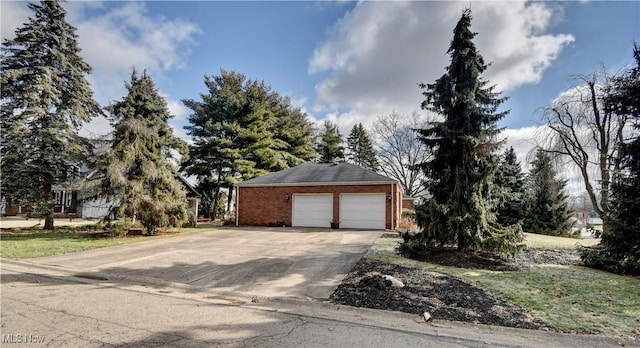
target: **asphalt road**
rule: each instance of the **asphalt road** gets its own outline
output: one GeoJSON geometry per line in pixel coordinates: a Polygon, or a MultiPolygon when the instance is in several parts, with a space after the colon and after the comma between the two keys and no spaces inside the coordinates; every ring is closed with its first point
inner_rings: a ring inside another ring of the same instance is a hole
{"type": "Polygon", "coordinates": [[[0,310],[1,346],[90,347],[540,347],[606,347],[633,346],[639,342],[596,336],[583,336],[440,321],[428,324],[416,316],[402,313],[338,306],[324,301],[344,274],[378,236],[380,232],[344,231],[229,229],[215,232],[187,235],[52,257],[19,261],[2,259],[0,266],[0,310]]]}

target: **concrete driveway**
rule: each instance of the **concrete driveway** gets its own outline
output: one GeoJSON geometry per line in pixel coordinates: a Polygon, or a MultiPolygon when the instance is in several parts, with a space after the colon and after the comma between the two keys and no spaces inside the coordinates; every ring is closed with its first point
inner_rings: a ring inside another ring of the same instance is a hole
{"type": "Polygon", "coordinates": [[[129,281],[156,283],[175,283],[224,292],[261,297],[282,297],[327,299],[344,277],[380,235],[382,231],[357,231],[280,228],[223,228],[215,231],[179,236],[56,256],[31,259],[30,263],[59,267],[75,270],[83,277],[111,282],[129,281]]]}

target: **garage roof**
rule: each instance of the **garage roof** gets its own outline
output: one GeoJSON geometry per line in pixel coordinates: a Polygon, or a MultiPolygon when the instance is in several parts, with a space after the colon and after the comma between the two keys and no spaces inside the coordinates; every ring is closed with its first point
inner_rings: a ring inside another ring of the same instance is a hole
{"type": "Polygon", "coordinates": [[[396,181],[385,176],[376,173],[358,166],[346,163],[306,163],[298,166],[239,183],[237,186],[263,186],[308,185],[312,184],[319,185],[373,184],[390,183],[395,183],[396,181]]]}

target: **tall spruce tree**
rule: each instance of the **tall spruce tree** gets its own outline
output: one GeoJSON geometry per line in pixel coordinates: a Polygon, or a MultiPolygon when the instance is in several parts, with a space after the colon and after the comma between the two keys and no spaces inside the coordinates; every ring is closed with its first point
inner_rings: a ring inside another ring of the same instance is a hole
{"type": "Polygon", "coordinates": [[[422,108],[442,115],[445,121],[431,123],[429,127],[418,131],[423,142],[434,150],[434,158],[421,165],[425,172],[427,189],[433,196],[417,210],[417,222],[423,229],[423,241],[430,245],[446,245],[457,244],[458,250],[462,252],[480,250],[492,252],[508,257],[514,256],[522,248],[523,235],[518,225],[504,227],[497,222],[495,214],[487,205],[486,188],[492,181],[496,171],[498,157],[495,153],[499,147],[497,122],[505,116],[507,112],[495,112],[505,100],[481,77],[487,66],[472,40],[476,34],[470,31],[471,12],[468,8],[463,13],[454,30],[454,37],[447,52],[452,57],[446,73],[432,84],[419,84],[426,99],[422,104],[422,108]]]}
{"type": "Polygon", "coordinates": [[[80,49],[77,43],[76,29],[66,21],[66,12],[58,1],[42,1],[40,5],[27,4],[34,13],[23,26],[15,31],[15,38],[2,42],[1,79],[1,112],[0,165],[2,174],[1,187],[3,196],[15,204],[29,204],[45,215],[44,229],[54,229],[53,214],[54,200],[52,188],[66,184],[76,176],[89,149],[89,144],[79,137],[78,132],[82,125],[101,112],[86,76],[92,69],[79,55],[80,49]]]}
{"type": "Polygon", "coordinates": [[[319,135],[316,146],[316,151],[318,155],[318,161],[322,163],[343,162],[345,156],[342,136],[339,131],[338,126],[329,120],[324,120],[323,127],[319,135]]]}
{"type": "Polygon", "coordinates": [[[504,152],[499,168],[494,179],[494,185],[496,193],[498,197],[497,218],[498,223],[507,226],[519,223],[524,219],[524,206],[523,201],[525,197],[525,189],[524,176],[522,172],[521,166],[517,159],[514,149],[511,147],[504,152]]]}
{"type": "Polygon", "coordinates": [[[629,117],[635,131],[627,141],[621,144],[617,161],[619,167],[613,177],[610,211],[608,218],[610,225],[608,230],[603,232],[600,243],[593,248],[582,248],[581,256],[586,265],[617,273],[640,275],[640,219],[637,214],[640,210],[640,47],[635,43],[633,52],[636,66],[613,79],[605,100],[608,110],[619,115],[629,117]]]}
{"type": "MultiPolygon", "coordinates": [[[[183,168],[188,174],[196,176],[198,181],[198,188],[203,196],[204,207],[214,219],[221,212],[219,208],[224,191],[228,192],[227,197],[232,197],[233,185],[237,182],[294,166],[309,160],[315,156],[311,134],[313,129],[305,114],[291,106],[289,99],[281,96],[262,82],[247,79],[243,74],[222,69],[219,76],[205,76],[204,81],[207,88],[207,94],[201,94],[201,101],[186,99],[182,102],[193,112],[189,117],[190,125],[185,127],[187,133],[193,137],[194,143],[189,148],[190,155],[188,161],[184,163],[183,168]]],[[[227,201],[227,210],[231,201],[227,201]]]]}
{"type": "Polygon", "coordinates": [[[151,77],[145,71],[140,77],[134,69],[131,75],[131,81],[126,84],[128,94],[120,100],[107,107],[114,120],[115,133],[112,147],[102,160],[100,168],[105,174],[102,186],[102,194],[118,200],[118,205],[114,213],[118,217],[128,217],[133,223],[139,219],[148,234],[154,234],[158,228],[170,226],[179,226],[188,219],[185,193],[182,184],[176,177],[178,168],[174,158],[176,152],[184,158],[187,154],[186,143],[173,135],[173,131],[168,122],[171,117],[165,100],[159,93],[151,77]]]}
{"type": "Polygon", "coordinates": [[[527,184],[528,190],[525,201],[526,211],[522,229],[526,232],[559,236],[570,236],[573,223],[571,219],[572,213],[566,200],[567,196],[563,191],[567,181],[558,179],[550,156],[542,150],[538,149],[535,154],[535,158],[531,163],[532,167],[527,178],[527,184]]]}
{"type": "Polygon", "coordinates": [[[372,142],[367,132],[361,123],[354,125],[347,139],[348,159],[350,163],[369,169],[373,171],[377,171],[379,166],[373,146],[372,142]]]}

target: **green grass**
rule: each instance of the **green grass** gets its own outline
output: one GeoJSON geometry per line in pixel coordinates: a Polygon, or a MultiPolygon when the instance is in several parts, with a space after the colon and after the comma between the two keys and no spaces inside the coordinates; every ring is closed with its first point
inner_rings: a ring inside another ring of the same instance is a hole
{"type": "Polygon", "coordinates": [[[585,246],[592,246],[598,244],[600,240],[594,239],[580,239],[559,237],[555,237],[546,235],[530,233],[525,233],[527,247],[544,249],[563,250],[574,250],[578,244],[585,246]]]}
{"type": "Polygon", "coordinates": [[[206,224],[201,225],[196,228],[185,228],[169,230],[170,234],[164,234],[157,236],[97,237],[87,237],[86,231],[90,228],[86,226],[62,227],[55,228],[53,231],[33,230],[24,230],[18,233],[4,234],[0,235],[0,257],[20,259],[55,255],[86,250],[151,240],[159,238],[168,238],[178,234],[193,233],[216,229],[213,225],[206,224]]]}
{"type": "MultiPolygon", "coordinates": [[[[449,274],[469,281],[531,311],[537,317],[549,325],[566,332],[595,333],[614,335],[636,336],[640,335],[640,279],[622,276],[578,266],[540,265],[524,271],[514,271],[510,272],[468,269],[444,266],[406,259],[394,253],[399,239],[380,238],[365,256],[370,258],[401,265],[449,274]]],[[[572,239],[533,235],[527,234],[527,244],[531,247],[551,249],[570,249],[571,242],[584,241],[572,239]]]]}

